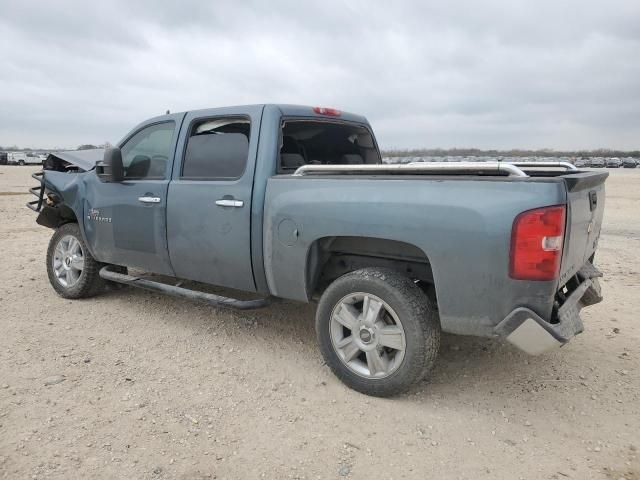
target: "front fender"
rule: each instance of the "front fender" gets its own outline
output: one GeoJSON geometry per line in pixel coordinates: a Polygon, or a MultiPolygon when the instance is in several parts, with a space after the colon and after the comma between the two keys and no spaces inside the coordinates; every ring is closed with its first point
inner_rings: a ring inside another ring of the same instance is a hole
{"type": "Polygon", "coordinates": [[[83,201],[85,190],[85,184],[84,180],[85,176],[94,172],[67,173],[50,170],[45,170],[43,178],[45,187],[45,192],[53,192],[60,200],[58,204],[54,206],[44,205],[36,220],[38,224],[55,229],[65,223],[73,222],[77,222],[85,244],[90,253],[93,255],[85,234],[85,219],[83,201]]]}

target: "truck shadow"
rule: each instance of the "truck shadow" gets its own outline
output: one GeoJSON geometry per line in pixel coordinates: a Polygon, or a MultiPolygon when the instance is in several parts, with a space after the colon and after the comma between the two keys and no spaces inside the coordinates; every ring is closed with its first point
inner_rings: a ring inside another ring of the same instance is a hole
{"type": "MultiPolygon", "coordinates": [[[[464,400],[465,396],[502,397],[508,402],[513,394],[534,393],[578,381],[571,378],[571,367],[562,358],[562,351],[538,357],[532,357],[517,350],[502,340],[476,337],[443,334],[439,357],[430,376],[407,394],[397,397],[413,403],[428,403],[439,398],[464,400]]],[[[260,310],[239,311],[214,307],[191,301],[130,288],[124,300],[122,293],[114,292],[105,294],[113,299],[127,302],[132,310],[144,312],[152,302],[159,311],[179,311],[179,314],[164,317],[166,321],[179,325],[180,329],[197,330],[214,340],[215,333],[223,330],[232,342],[238,344],[239,348],[247,343],[247,334],[256,340],[250,347],[254,349],[264,349],[259,356],[267,361],[273,355],[274,347],[278,347],[280,359],[307,371],[317,369],[318,375],[327,378],[327,383],[335,383],[332,388],[343,388],[323,364],[317,345],[314,322],[315,305],[284,301],[260,310]]],[[[234,292],[217,288],[212,293],[232,296],[234,292]]],[[[357,393],[353,400],[357,402],[360,397],[357,393]]]]}
{"type": "MultiPolygon", "coordinates": [[[[548,411],[550,406],[555,404],[558,395],[572,397],[576,392],[590,389],[583,380],[590,372],[583,359],[583,349],[562,349],[539,356],[532,356],[520,351],[503,340],[443,334],[440,353],[432,374],[410,393],[407,399],[425,406],[447,402],[454,404],[472,406],[478,411],[495,412],[496,405],[501,405],[505,411],[510,410],[514,398],[524,401],[530,411],[548,411]]],[[[558,408],[570,407],[566,405],[558,408]]]]}

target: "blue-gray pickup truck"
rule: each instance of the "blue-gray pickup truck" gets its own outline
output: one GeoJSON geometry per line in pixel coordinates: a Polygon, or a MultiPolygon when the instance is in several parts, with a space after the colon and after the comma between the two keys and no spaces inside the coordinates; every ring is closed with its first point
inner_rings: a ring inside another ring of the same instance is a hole
{"type": "Polygon", "coordinates": [[[567,163],[514,163],[492,162],[384,164],[370,126],[364,117],[330,108],[283,105],[257,105],[201,110],[159,116],[139,124],[112,149],[51,153],[42,171],[33,175],[41,183],[30,191],[39,197],[28,205],[38,212],[37,223],[55,230],[47,252],[46,267],[52,287],[64,298],[88,298],[106,287],[127,284],[236,309],[277,307],[277,298],[303,302],[317,301],[316,328],[319,346],[328,366],[348,386],[369,395],[388,396],[408,389],[431,370],[439,349],[440,332],[490,337],[499,336],[532,355],[563,345],[583,330],[580,309],[602,300],[594,258],[603,217],[606,173],[582,171],[567,163]],[[252,293],[252,298],[214,295],[206,290],[209,284],[252,293]]]}

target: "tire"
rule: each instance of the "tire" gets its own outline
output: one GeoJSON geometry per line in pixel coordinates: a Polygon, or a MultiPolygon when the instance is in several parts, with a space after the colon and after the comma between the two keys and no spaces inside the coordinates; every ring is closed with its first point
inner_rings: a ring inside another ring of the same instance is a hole
{"type": "Polygon", "coordinates": [[[25,165],[25,161],[23,160],[19,160],[18,163],[19,166],[23,166],[25,165]]]}
{"type": "Polygon", "coordinates": [[[440,341],[440,325],[437,312],[424,292],[409,278],[393,270],[380,268],[365,268],[344,275],[333,282],[324,292],[319,302],[316,314],[316,330],[319,346],[326,363],[337,377],[349,387],[367,395],[382,397],[392,396],[406,391],[422,379],[433,367],[438,353],[440,341]],[[364,310],[376,312],[379,304],[383,303],[378,314],[364,315],[364,310]]]}
{"type": "Polygon", "coordinates": [[[56,230],[49,243],[47,254],[47,271],[50,283],[56,292],[64,298],[73,299],[88,298],[101,292],[105,286],[105,281],[99,277],[99,270],[105,265],[96,261],[90,254],[82,237],[77,223],[68,223],[61,226],[56,230]],[[83,263],[80,269],[80,256],[83,263]]]}

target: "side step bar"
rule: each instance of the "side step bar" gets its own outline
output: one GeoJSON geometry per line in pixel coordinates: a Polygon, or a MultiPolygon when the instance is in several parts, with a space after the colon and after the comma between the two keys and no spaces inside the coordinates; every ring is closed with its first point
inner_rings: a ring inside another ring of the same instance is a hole
{"type": "Polygon", "coordinates": [[[214,306],[230,308],[240,310],[246,310],[262,308],[269,306],[275,300],[274,296],[261,299],[249,300],[240,300],[185,288],[166,284],[142,278],[115,272],[109,270],[110,266],[104,266],[99,273],[100,277],[106,280],[129,285],[178,297],[201,301],[214,306]]]}

